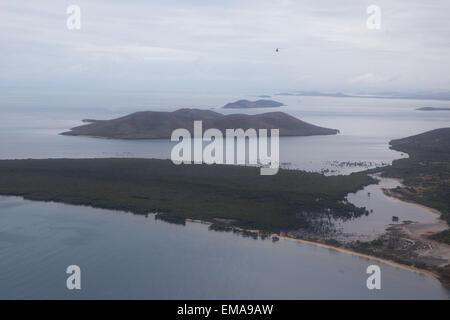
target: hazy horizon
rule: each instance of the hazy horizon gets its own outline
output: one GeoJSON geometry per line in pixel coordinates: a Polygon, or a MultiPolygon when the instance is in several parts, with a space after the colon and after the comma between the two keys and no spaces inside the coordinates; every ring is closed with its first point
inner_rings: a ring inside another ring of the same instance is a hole
{"type": "Polygon", "coordinates": [[[85,0],[55,2],[46,0],[37,2],[17,3],[0,2],[0,58],[0,90],[4,93],[63,92],[167,92],[171,91],[194,92],[271,94],[288,91],[311,91],[363,93],[388,92],[430,92],[447,91],[450,86],[450,74],[442,72],[450,63],[449,19],[450,1],[376,1],[306,1],[193,1],[187,2],[174,0],[161,3],[105,1],[90,2],[85,0]],[[81,8],[81,30],[70,30],[66,27],[67,7],[74,4],[81,8]],[[367,29],[367,7],[374,4],[381,8],[381,30],[367,29]]]}

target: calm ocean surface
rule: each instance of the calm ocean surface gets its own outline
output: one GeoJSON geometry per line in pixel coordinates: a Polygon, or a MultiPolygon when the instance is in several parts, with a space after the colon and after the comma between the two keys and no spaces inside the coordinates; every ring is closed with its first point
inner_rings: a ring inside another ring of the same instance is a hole
{"type": "Polygon", "coordinates": [[[44,298],[134,299],[371,299],[450,299],[450,293],[433,277],[394,267],[386,264],[320,247],[282,239],[278,242],[255,240],[228,233],[208,231],[207,224],[189,223],[184,227],[154,220],[152,215],[145,217],[119,212],[60,204],[25,201],[14,197],[0,197],[0,299],[44,298]],[[80,291],[70,291],[66,289],[66,267],[75,264],[81,268],[82,287],[80,291]],[[368,290],[366,286],[366,268],[373,263],[381,267],[381,290],[368,290]]]}
{"type": "MultiPolygon", "coordinates": [[[[298,299],[355,298],[372,299],[425,298],[450,299],[450,293],[435,278],[349,254],[287,240],[276,242],[248,239],[229,233],[210,232],[205,224],[189,223],[184,227],[155,221],[151,215],[147,218],[126,213],[53,203],[30,202],[14,197],[0,197],[0,298],[107,298],[204,299],[237,298],[259,299],[270,298],[298,299]],[[67,291],[65,268],[72,264],[80,265],[82,272],[82,291],[67,291]],[[366,288],[366,267],[372,264],[380,265],[382,272],[382,291],[371,291],[366,288]]],[[[350,172],[387,163],[403,155],[387,148],[390,140],[450,125],[450,112],[421,112],[413,109],[423,106],[450,107],[450,101],[399,100],[375,99],[272,96],[289,106],[276,109],[289,113],[311,123],[341,130],[341,134],[332,136],[280,138],[280,161],[289,167],[317,171],[329,168],[334,174],[350,172]],[[363,162],[357,166],[344,163],[363,162]]],[[[62,97],[24,97],[19,104],[15,96],[6,96],[0,107],[0,159],[32,158],[137,157],[168,158],[172,144],[164,140],[129,141],[60,136],[59,133],[79,124],[82,118],[109,119],[142,110],[174,110],[182,107],[217,108],[228,102],[242,98],[258,99],[250,96],[174,95],[167,96],[112,97],[110,102],[91,96],[74,99],[62,97]]],[[[371,188],[373,196],[369,205],[375,210],[372,215],[345,227],[345,232],[353,233],[382,230],[394,212],[404,220],[427,221],[435,218],[426,209],[391,201],[371,188]]],[[[368,205],[362,193],[348,196],[351,202],[368,205]]],[[[256,114],[271,110],[250,110],[256,114]]]]}
{"type": "Polygon", "coordinates": [[[71,158],[96,157],[132,157],[169,158],[173,143],[167,140],[128,141],[62,136],[57,134],[82,124],[81,120],[86,118],[109,119],[125,115],[132,112],[145,110],[160,111],[170,111],[185,107],[195,107],[209,109],[224,113],[258,113],[274,111],[284,111],[305,121],[321,126],[339,129],[341,134],[333,136],[295,137],[285,137],[280,139],[280,161],[284,167],[315,171],[327,169],[333,174],[348,173],[383,164],[389,164],[393,159],[400,158],[401,154],[388,148],[388,143],[391,139],[400,138],[441,127],[450,126],[450,112],[442,111],[425,112],[414,109],[421,106],[442,106],[450,107],[450,101],[437,101],[415,100],[310,97],[272,96],[272,98],[288,105],[277,109],[233,110],[219,109],[227,102],[242,98],[259,99],[253,96],[226,97],[218,96],[182,96],[174,95],[171,100],[147,97],[149,102],[143,97],[138,101],[131,100],[127,106],[121,106],[129,100],[119,97],[107,107],[99,107],[106,102],[89,99],[78,106],[71,106],[70,99],[66,104],[61,99],[60,106],[52,100],[60,101],[58,97],[48,98],[50,106],[41,105],[41,102],[33,100],[24,106],[16,106],[12,103],[3,102],[0,106],[0,159],[64,157],[71,158]],[[356,161],[363,165],[355,165],[356,161]]]}

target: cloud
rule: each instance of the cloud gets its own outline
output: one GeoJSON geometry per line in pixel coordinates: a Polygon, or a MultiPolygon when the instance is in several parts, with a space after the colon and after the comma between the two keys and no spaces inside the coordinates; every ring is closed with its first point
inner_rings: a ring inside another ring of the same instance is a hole
{"type": "Polygon", "coordinates": [[[120,63],[124,63],[132,61],[136,62],[153,61],[163,61],[186,62],[194,62],[200,58],[201,54],[198,52],[168,48],[150,46],[146,45],[96,45],[88,44],[75,48],[75,50],[86,58],[88,58],[102,61],[108,59],[120,63]]]}
{"type": "Polygon", "coordinates": [[[376,1],[382,10],[380,30],[369,30],[366,26],[367,15],[366,9],[373,1],[329,0],[278,1],[272,0],[225,1],[169,0],[163,2],[135,1],[76,0],[81,9],[82,30],[70,31],[66,29],[66,8],[72,1],[41,0],[24,2],[1,2],[0,10],[0,87],[31,86],[37,85],[53,89],[57,86],[66,90],[94,87],[106,82],[105,89],[118,88],[124,89],[145,88],[150,84],[176,89],[221,91],[226,90],[259,90],[270,88],[274,91],[285,90],[363,91],[369,89],[389,90],[446,88],[450,82],[450,73],[441,72],[450,67],[450,21],[448,17],[450,2],[446,0],[422,0],[376,1]]]}
{"type": "Polygon", "coordinates": [[[371,73],[366,73],[353,78],[348,81],[351,83],[360,83],[375,84],[391,82],[396,80],[400,78],[400,76],[399,75],[389,76],[378,75],[371,73]]]}

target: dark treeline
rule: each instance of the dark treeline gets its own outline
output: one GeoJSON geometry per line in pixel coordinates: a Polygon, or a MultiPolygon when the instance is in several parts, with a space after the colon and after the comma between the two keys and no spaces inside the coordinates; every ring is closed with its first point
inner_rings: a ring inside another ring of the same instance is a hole
{"type": "Polygon", "coordinates": [[[275,232],[317,226],[313,222],[326,216],[347,219],[364,214],[366,210],[343,201],[349,192],[354,192],[366,185],[372,183],[373,179],[364,174],[354,174],[347,176],[325,176],[320,174],[289,170],[280,170],[278,174],[273,176],[261,176],[258,168],[251,167],[216,165],[174,165],[170,160],[138,159],[51,159],[47,160],[0,160],[0,195],[19,195],[31,200],[54,201],[111,209],[123,210],[139,214],[158,213],[158,219],[183,224],[186,218],[217,222],[216,217],[229,219],[231,226],[275,232]]]}
{"type": "MultiPolygon", "coordinates": [[[[392,148],[396,150],[408,153],[410,157],[394,161],[392,166],[383,169],[384,176],[402,179],[403,183],[406,187],[399,187],[393,190],[394,193],[405,200],[413,201],[438,210],[442,213],[441,218],[445,220],[450,226],[450,128],[442,128],[407,138],[391,141],[392,148]]],[[[445,242],[450,244],[450,231],[448,229],[440,233],[432,236],[433,239],[445,242]]]]}

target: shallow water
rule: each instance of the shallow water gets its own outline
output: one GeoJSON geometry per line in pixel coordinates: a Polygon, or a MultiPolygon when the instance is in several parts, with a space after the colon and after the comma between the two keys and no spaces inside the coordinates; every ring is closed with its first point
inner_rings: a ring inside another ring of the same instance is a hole
{"type": "Polygon", "coordinates": [[[381,189],[391,189],[401,185],[400,182],[394,179],[382,178],[377,178],[380,180],[379,184],[370,185],[355,193],[352,193],[347,196],[348,201],[358,207],[365,207],[371,211],[369,215],[360,217],[356,219],[344,222],[335,221],[339,230],[343,235],[343,239],[350,240],[360,240],[369,241],[375,239],[384,232],[386,228],[393,224],[408,221],[424,223],[436,223],[439,219],[439,215],[428,208],[399,200],[385,195],[381,189]],[[393,222],[393,216],[398,217],[398,222],[393,222]]]}
{"type": "Polygon", "coordinates": [[[184,227],[155,220],[151,214],[148,218],[121,212],[60,204],[28,201],[15,197],[0,197],[0,299],[88,298],[93,299],[109,298],[140,299],[351,299],[450,299],[450,293],[432,276],[416,273],[364,258],[307,244],[282,239],[276,243],[242,237],[234,234],[209,231],[207,224],[189,223],[184,227]],[[81,267],[81,291],[68,291],[65,285],[68,276],[65,272],[67,266],[75,264],[81,267]],[[373,264],[380,265],[382,290],[368,290],[366,286],[366,268],[373,264]]]}

